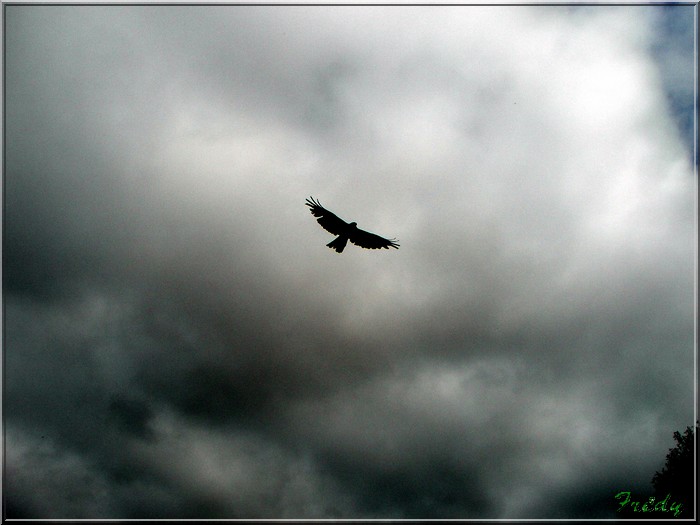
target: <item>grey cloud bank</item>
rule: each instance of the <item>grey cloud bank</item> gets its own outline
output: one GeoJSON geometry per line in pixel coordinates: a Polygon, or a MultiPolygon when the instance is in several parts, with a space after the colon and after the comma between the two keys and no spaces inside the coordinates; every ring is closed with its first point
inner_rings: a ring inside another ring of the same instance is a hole
{"type": "Polygon", "coordinates": [[[643,493],[662,462],[674,431],[693,423],[696,188],[687,136],[688,107],[692,111],[692,37],[685,17],[695,8],[403,7],[5,6],[5,172],[3,237],[5,489],[8,518],[614,518],[619,490],[643,493]],[[352,249],[336,255],[303,202],[311,194],[345,219],[401,239],[401,250],[381,253],[352,249]]]}

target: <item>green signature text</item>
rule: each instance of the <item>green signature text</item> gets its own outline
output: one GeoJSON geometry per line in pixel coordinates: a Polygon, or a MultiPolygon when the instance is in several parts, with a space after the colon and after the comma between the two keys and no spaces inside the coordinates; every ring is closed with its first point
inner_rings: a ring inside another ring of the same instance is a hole
{"type": "Polygon", "coordinates": [[[645,502],[632,500],[631,492],[627,491],[622,491],[615,495],[615,499],[621,500],[619,504],[618,512],[627,507],[635,512],[671,512],[677,517],[681,512],[682,508],[682,504],[678,502],[670,503],[671,493],[667,494],[663,500],[656,502],[656,498],[652,496],[645,502]]]}

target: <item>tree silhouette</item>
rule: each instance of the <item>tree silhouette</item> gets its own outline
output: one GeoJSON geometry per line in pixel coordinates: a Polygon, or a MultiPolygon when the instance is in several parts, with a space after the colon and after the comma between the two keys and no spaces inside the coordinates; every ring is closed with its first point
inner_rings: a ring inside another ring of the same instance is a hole
{"type": "Polygon", "coordinates": [[[673,498],[682,503],[685,510],[684,517],[688,518],[692,517],[695,491],[694,465],[695,461],[695,449],[693,428],[688,426],[683,434],[677,431],[672,435],[677,444],[673,449],[669,449],[663,469],[655,473],[652,480],[655,496],[664,498],[670,492],[673,498]]]}
{"type": "MultiPolygon", "coordinates": [[[[616,513],[619,518],[640,520],[647,519],[692,519],[694,515],[695,484],[694,469],[696,454],[693,428],[688,426],[683,434],[677,431],[673,435],[677,445],[668,451],[665,466],[652,477],[653,495],[647,496],[624,491],[615,495],[616,502],[619,506],[616,513]]],[[[700,428],[700,423],[696,428],[700,428]]]]}

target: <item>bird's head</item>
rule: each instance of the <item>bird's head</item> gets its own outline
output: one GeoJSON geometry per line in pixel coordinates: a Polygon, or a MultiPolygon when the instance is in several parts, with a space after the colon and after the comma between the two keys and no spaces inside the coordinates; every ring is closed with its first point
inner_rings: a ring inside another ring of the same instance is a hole
{"type": "Polygon", "coordinates": [[[350,227],[357,228],[357,223],[355,222],[351,222],[350,225],[350,227]]]}

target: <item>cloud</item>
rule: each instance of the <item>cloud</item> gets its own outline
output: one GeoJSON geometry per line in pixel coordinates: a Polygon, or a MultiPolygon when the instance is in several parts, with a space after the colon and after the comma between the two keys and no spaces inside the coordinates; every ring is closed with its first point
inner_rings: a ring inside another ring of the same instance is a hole
{"type": "Polygon", "coordinates": [[[668,90],[687,57],[685,40],[669,40],[657,9],[524,7],[379,7],[9,6],[6,11],[6,112],[4,273],[8,512],[18,517],[153,518],[236,517],[525,518],[610,517],[618,490],[645,490],[675,431],[693,416],[695,184],[686,146],[676,126],[688,93],[668,90]],[[340,257],[323,246],[330,240],[302,203],[309,194],[357,226],[400,240],[401,250],[374,254],[351,246],[340,257]],[[656,59],[679,56],[671,72],[656,59]]]}

